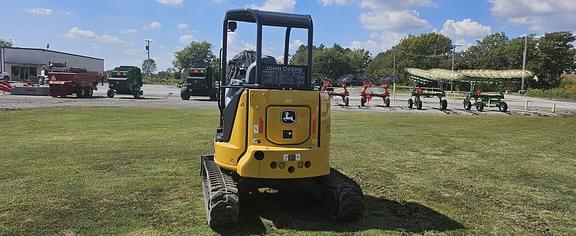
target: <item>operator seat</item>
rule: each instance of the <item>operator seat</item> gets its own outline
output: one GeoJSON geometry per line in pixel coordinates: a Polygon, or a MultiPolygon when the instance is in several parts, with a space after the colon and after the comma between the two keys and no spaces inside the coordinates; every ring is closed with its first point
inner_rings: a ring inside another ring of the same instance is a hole
{"type": "MultiPolygon", "coordinates": [[[[256,83],[255,78],[256,80],[256,62],[252,62],[248,68],[247,73],[246,72],[247,77],[245,81],[249,84],[254,84],[256,83]]],[[[276,59],[272,56],[264,55],[266,56],[262,56],[262,65],[277,65],[277,63],[276,59]]]]}
{"type": "MultiPolygon", "coordinates": [[[[226,88],[226,98],[225,102],[227,106],[234,96],[238,96],[242,93],[237,92],[240,91],[243,84],[254,84],[256,83],[255,79],[256,75],[256,63],[254,60],[248,67],[245,73],[245,77],[242,79],[243,74],[243,70],[237,71],[233,74],[232,79],[230,79],[229,85],[236,88],[226,88]]],[[[262,65],[277,65],[276,58],[267,55],[262,57],[262,65]]]]}

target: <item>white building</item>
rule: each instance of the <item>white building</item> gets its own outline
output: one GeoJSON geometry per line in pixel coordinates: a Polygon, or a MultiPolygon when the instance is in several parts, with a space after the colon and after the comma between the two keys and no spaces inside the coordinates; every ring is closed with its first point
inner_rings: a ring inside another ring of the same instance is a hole
{"type": "Polygon", "coordinates": [[[0,74],[7,74],[10,76],[10,80],[17,81],[35,80],[42,70],[46,68],[51,63],[66,63],[67,67],[81,68],[86,69],[89,71],[95,71],[101,74],[104,72],[104,60],[99,58],[92,57],[44,49],[11,47],[12,48],[0,48],[0,74]]]}

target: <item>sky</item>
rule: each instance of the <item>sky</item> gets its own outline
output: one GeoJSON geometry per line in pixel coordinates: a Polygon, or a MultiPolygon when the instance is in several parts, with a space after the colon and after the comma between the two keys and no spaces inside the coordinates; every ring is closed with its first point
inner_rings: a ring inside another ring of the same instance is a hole
{"type": "MultiPolygon", "coordinates": [[[[104,0],[80,1],[74,0],[0,0],[3,22],[0,28],[0,39],[12,40],[15,47],[45,48],[49,43],[50,49],[102,58],[105,60],[105,70],[121,65],[141,65],[146,56],[144,39],[151,39],[151,58],[155,60],[160,71],[171,67],[175,52],[181,50],[191,41],[209,41],[213,46],[213,51],[216,55],[221,45],[223,16],[228,9],[246,8],[306,14],[310,14],[314,22],[314,44],[332,45],[337,43],[345,47],[368,49],[373,56],[392,47],[407,35],[434,32],[444,34],[455,42],[458,51],[465,49],[490,33],[503,32],[512,38],[528,34],[540,35],[546,32],[559,31],[576,31],[576,0],[306,0],[104,0]]],[[[254,27],[248,24],[239,24],[238,30],[229,37],[230,55],[245,49],[253,49],[255,44],[254,27]]],[[[282,30],[267,27],[264,31],[264,53],[278,58],[282,56],[283,43],[282,30]]],[[[305,31],[295,31],[289,46],[292,53],[300,45],[306,42],[305,31]]]]}

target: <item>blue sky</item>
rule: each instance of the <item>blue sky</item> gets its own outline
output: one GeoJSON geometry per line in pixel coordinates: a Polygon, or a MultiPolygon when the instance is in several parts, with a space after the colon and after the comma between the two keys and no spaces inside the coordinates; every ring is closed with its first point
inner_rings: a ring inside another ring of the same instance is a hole
{"type": "MultiPolygon", "coordinates": [[[[18,1],[0,0],[3,23],[0,29],[0,39],[12,39],[15,46],[43,48],[49,43],[50,49],[104,58],[106,70],[121,65],[140,65],[145,58],[144,39],[152,39],[151,54],[161,71],[172,66],[174,52],[180,50],[191,40],[206,40],[213,44],[215,54],[220,46],[222,21],[226,9],[250,7],[268,10],[312,14],[315,26],[314,44],[330,45],[337,43],[345,47],[366,48],[374,55],[391,47],[408,34],[418,34],[428,32],[439,32],[453,39],[461,50],[474,44],[476,40],[495,32],[505,32],[510,37],[517,37],[527,33],[541,34],[545,32],[564,30],[576,31],[576,0],[376,0],[163,0],[108,0],[86,1],[64,0],[22,0],[18,1]]],[[[233,53],[245,48],[254,47],[253,29],[242,24],[229,43],[233,53]]],[[[272,28],[271,36],[264,46],[266,53],[276,56],[281,55],[280,33],[272,28]]],[[[291,43],[292,50],[305,41],[304,32],[296,32],[291,43]]]]}

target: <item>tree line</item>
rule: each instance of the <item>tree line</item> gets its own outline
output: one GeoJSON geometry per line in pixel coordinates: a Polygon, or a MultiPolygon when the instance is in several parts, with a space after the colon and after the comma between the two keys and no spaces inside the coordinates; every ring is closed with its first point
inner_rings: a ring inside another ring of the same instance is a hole
{"type": "MultiPolygon", "coordinates": [[[[575,60],[576,50],[573,44],[576,38],[571,32],[551,32],[540,36],[532,35],[510,38],[504,33],[495,33],[478,40],[475,45],[463,50],[454,50],[463,45],[455,45],[451,39],[439,33],[426,33],[419,35],[409,35],[391,48],[374,56],[370,54],[369,50],[345,48],[338,44],[328,47],[322,44],[313,47],[313,73],[320,73],[334,80],[348,74],[364,74],[374,79],[393,77],[399,83],[407,83],[407,76],[404,69],[410,67],[426,69],[433,68],[458,69],[521,69],[522,65],[524,46],[526,42],[526,69],[532,71],[538,77],[538,81],[529,81],[530,87],[543,88],[557,87],[560,83],[562,74],[574,72],[576,68],[575,60]]],[[[187,73],[188,69],[195,67],[204,67],[218,59],[212,51],[212,45],[206,41],[198,42],[193,41],[185,48],[175,53],[173,68],[168,71],[177,77],[187,73]]],[[[294,64],[305,64],[307,56],[307,49],[306,45],[301,45],[291,57],[289,63],[294,64]]],[[[150,70],[144,69],[145,73],[150,70]]]]}
{"type": "Polygon", "coordinates": [[[576,68],[575,59],[576,51],[573,44],[575,37],[571,32],[551,32],[539,37],[535,35],[529,35],[510,39],[505,33],[495,33],[478,40],[475,45],[459,52],[454,52],[455,46],[450,39],[440,34],[434,33],[423,34],[418,36],[411,35],[403,39],[396,45],[390,49],[377,55],[367,68],[366,73],[370,76],[377,77],[394,75],[392,70],[395,56],[397,78],[401,81],[406,81],[406,75],[403,68],[412,67],[427,69],[431,68],[460,69],[521,69],[523,62],[523,52],[526,44],[526,69],[532,71],[538,77],[538,81],[529,81],[531,87],[545,88],[556,87],[560,84],[562,74],[574,72],[576,68]]]}

